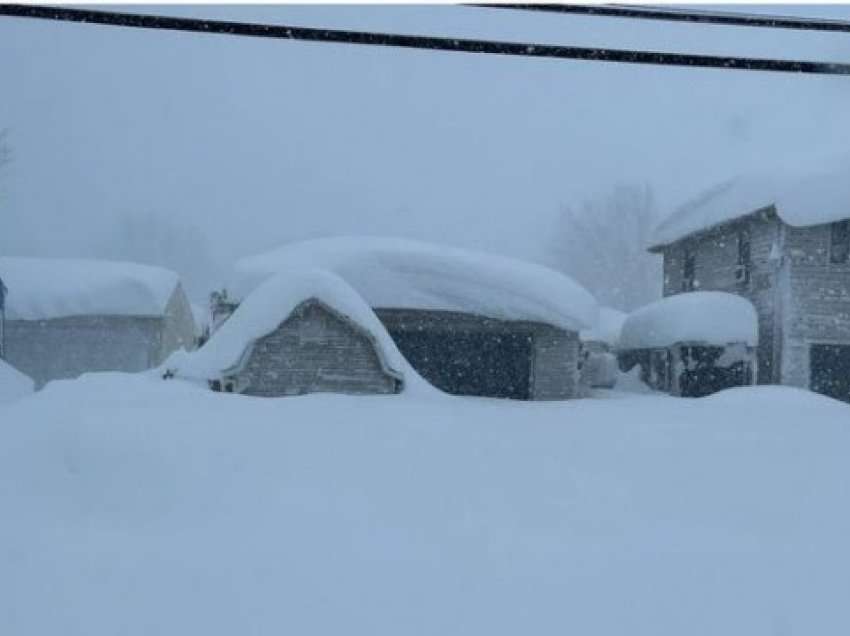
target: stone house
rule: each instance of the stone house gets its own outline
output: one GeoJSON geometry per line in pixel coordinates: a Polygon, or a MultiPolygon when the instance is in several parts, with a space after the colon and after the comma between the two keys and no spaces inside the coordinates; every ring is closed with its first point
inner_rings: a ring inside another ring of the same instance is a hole
{"type": "Polygon", "coordinates": [[[667,296],[695,290],[720,290],[745,297],[756,307],[758,318],[757,381],[801,387],[844,400],[850,400],[850,184],[850,173],[826,173],[801,177],[740,179],[725,183],[677,211],[657,228],[650,251],[663,255],[663,294],[667,296]]]}
{"type": "Polygon", "coordinates": [[[33,379],[39,389],[51,380],[71,378],[93,371],[116,371],[137,372],[157,366],[174,350],[193,347],[195,329],[190,306],[176,274],[162,268],[123,262],[59,259],[0,258],[0,272],[11,288],[6,300],[5,357],[10,364],[33,379]]]}
{"type": "Polygon", "coordinates": [[[343,237],[297,243],[237,263],[232,297],[226,297],[228,303],[245,296],[270,276],[319,267],[343,279],[366,302],[411,367],[432,385],[449,394],[533,400],[567,399],[582,396],[579,365],[579,331],[596,320],[597,304],[590,294],[566,277],[543,267],[490,255],[396,239],[343,237]]]}

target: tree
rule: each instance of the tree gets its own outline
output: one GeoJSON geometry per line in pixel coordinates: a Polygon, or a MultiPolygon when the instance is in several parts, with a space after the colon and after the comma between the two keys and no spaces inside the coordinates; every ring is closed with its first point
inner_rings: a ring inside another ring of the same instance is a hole
{"type": "Polygon", "coordinates": [[[7,164],[11,162],[11,148],[8,142],[8,129],[0,129],[0,169],[4,168],[7,164]]]}
{"type": "Polygon", "coordinates": [[[586,201],[578,207],[563,206],[548,258],[551,265],[569,275],[593,293],[601,304],[625,311],[630,311],[660,296],[662,277],[660,259],[646,251],[651,232],[658,219],[652,191],[648,185],[620,184],[604,195],[586,201]]]}

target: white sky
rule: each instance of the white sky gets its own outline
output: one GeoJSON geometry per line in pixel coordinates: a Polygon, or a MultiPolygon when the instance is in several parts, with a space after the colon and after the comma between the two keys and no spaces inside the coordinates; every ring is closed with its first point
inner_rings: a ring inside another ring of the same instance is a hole
{"type": "MultiPolygon", "coordinates": [[[[286,241],[328,233],[392,234],[486,249],[532,259],[540,257],[559,207],[602,192],[619,182],[650,182],[661,204],[670,207],[717,180],[752,167],[847,150],[850,140],[850,78],[663,68],[360,47],[146,31],[0,18],[0,128],[9,128],[15,160],[2,177],[0,249],[13,254],[85,255],[95,237],[115,214],[164,213],[202,228],[221,263],[286,241]]],[[[850,62],[850,35],[660,23],[445,6],[192,7],[135,7],[143,11],[243,20],[554,43],[850,62]]],[[[850,5],[825,7],[759,6],[758,11],[850,19],[850,5]]]]}

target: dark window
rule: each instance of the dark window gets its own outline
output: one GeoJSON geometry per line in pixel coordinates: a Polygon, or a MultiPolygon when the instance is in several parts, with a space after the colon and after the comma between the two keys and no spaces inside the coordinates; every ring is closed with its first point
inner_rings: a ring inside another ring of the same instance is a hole
{"type": "Polygon", "coordinates": [[[740,232],[738,235],[738,249],[737,264],[735,272],[736,281],[740,284],[748,284],[750,280],[751,258],[751,247],[749,234],[746,232],[740,232]]]}
{"type": "Polygon", "coordinates": [[[684,256],[682,286],[682,291],[693,291],[695,287],[695,256],[691,251],[686,251],[684,256]]]}
{"type": "Polygon", "coordinates": [[[850,256],[850,220],[845,220],[836,222],[831,225],[830,259],[831,263],[847,263],[850,256]]]}

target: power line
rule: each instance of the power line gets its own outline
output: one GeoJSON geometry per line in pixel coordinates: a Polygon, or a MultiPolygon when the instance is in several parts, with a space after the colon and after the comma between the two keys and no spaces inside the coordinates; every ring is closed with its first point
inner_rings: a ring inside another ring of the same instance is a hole
{"type": "Polygon", "coordinates": [[[814,18],[805,18],[760,14],[752,14],[641,6],[607,5],[539,4],[512,4],[480,4],[466,5],[494,9],[503,9],[572,14],[609,17],[735,26],[804,30],[827,32],[850,32],[850,22],[841,20],[814,18]]]}
{"type": "Polygon", "coordinates": [[[0,4],[0,15],[16,17],[150,29],[345,44],[407,48],[440,51],[637,64],[685,67],[830,75],[850,75],[850,64],[780,59],[714,56],[639,50],[597,48],[397,34],[199,19],[61,7],[7,4],[0,4]]]}

